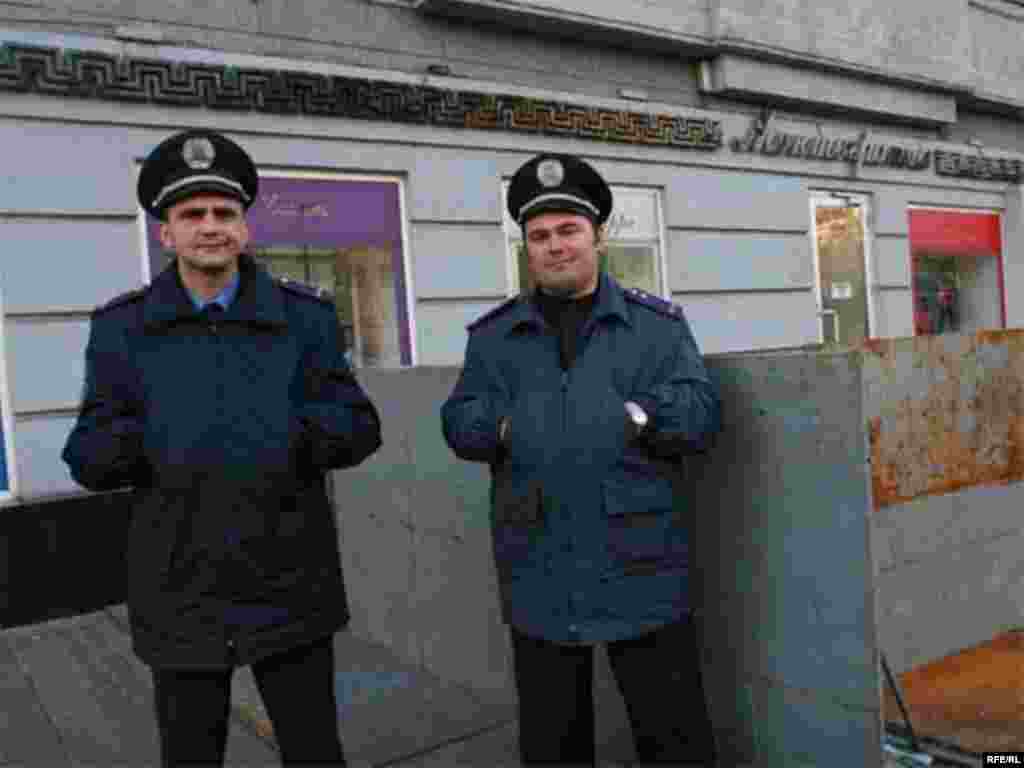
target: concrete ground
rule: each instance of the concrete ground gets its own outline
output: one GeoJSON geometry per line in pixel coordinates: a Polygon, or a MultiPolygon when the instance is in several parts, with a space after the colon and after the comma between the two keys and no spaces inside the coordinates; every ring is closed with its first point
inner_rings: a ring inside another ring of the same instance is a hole
{"type": "MultiPolygon", "coordinates": [[[[119,606],[89,614],[0,631],[0,767],[158,766],[158,742],[152,704],[152,683],[148,668],[131,653],[124,607],[119,606]]],[[[440,679],[421,668],[404,662],[387,648],[363,641],[346,632],[336,635],[339,726],[350,765],[359,767],[448,768],[455,766],[517,766],[517,731],[514,702],[440,679]]],[[[245,667],[234,676],[231,721],[226,763],[230,766],[279,766],[272,731],[250,671],[245,667]]],[[[628,732],[608,735],[598,753],[613,756],[629,748],[628,732]]]]}

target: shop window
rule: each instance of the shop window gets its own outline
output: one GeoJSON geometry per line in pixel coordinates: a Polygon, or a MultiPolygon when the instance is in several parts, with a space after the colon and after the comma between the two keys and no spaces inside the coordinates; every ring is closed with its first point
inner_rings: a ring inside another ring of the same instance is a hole
{"type": "MultiPolygon", "coordinates": [[[[320,288],[335,302],[347,356],[355,367],[395,367],[413,364],[409,285],[401,224],[403,220],[400,181],[373,177],[285,175],[260,176],[259,197],[247,213],[251,237],[249,252],[274,275],[320,288]]],[[[157,222],[149,222],[151,254],[160,252],[157,222]]],[[[168,256],[163,254],[157,269],[168,263],[168,256]]]]}
{"type": "Polygon", "coordinates": [[[910,245],[912,264],[912,293],[915,335],[923,335],[972,331],[984,328],[1000,328],[1005,326],[1005,306],[1002,267],[1000,218],[997,213],[914,208],[909,211],[910,245]]]}
{"type": "MultiPolygon", "coordinates": [[[[607,246],[600,258],[600,268],[610,274],[626,288],[638,288],[656,295],[668,296],[664,284],[663,254],[660,200],[657,190],[642,188],[613,186],[614,209],[606,224],[607,246]]],[[[527,267],[526,248],[519,225],[511,219],[505,208],[505,232],[513,279],[512,290],[529,294],[534,288],[527,267]]],[[[502,187],[507,196],[508,183],[502,187]]]]}
{"type": "Polygon", "coordinates": [[[845,347],[856,346],[872,335],[875,314],[874,297],[869,287],[870,261],[868,222],[868,200],[865,196],[815,190],[811,196],[813,231],[813,252],[817,276],[815,289],[818,317],[818,342],[845,347]]]}

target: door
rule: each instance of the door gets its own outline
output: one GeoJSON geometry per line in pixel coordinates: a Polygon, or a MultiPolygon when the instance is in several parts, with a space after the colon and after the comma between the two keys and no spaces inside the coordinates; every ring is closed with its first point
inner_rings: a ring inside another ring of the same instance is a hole
{"type": "Polygon", "coordinates": [[[818,343],[848,347],[858,345],[872,335],[873,323],[871,284],[869,280],[867,217],[867,201],[864,197],[815,191],[812,195],[813,249],[817,276],[815,290],[818,319],[818,343]]]}

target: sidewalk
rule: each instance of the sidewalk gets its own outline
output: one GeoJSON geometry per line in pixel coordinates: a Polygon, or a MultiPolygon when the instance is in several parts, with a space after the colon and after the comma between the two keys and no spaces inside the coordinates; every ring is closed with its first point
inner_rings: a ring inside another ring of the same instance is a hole
{"type": "MultiPolygon", "coordinates": [[[[89,614],[0,631],[0,768],[63,768],[94,766],[106,768],[154,766],[159,765],[158,740],[152,705],[152,683],[148,668],[131,653],[124,606],[118,606],[89,614]]],[[[336,637],[339,725],[350,766],[354,768],[450,768],[454,766],[507,767],[518,766],[514,702],[446,681],[404,661],[386,648],[340,632],[336,637]]],[[[234,767],[279,766],[271,728],[249,668],[242,668],[233,677],[232,708],[226,764],[234,767]]],[[[615,742],[629,735],[613,734],[615,742]]],[[[598,749],[607,755],[609,743],[598,749]]]]}
{"type": "MultiPolygon", "coordinates": [[[[147,667],[131,653],[125,610],[120,606],[80,616],[0,631],[0,766],[60,768],[67,766],[155,766],[159,763],[158,738],[153,714],[151,678],[147,667]]],[[[387,649],[341,633],[336,636],[339,725],[350,765],[437,768],[459,764],[496,766],[514,763],[516,749],[515,704],[445,681],[401,660],[387,649]]],[[[243,668],[234,674],[227,765],[234,766],[279,765],[270,726],[249,668],[243,668]]]]}

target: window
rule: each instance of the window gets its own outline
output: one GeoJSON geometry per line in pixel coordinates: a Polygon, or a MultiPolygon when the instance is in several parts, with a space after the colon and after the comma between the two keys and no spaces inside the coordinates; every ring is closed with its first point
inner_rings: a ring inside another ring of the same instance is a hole
{"type": "MultiPolygon", "coordinates": [[[[408,265],[404,246],[402,188],[398,179],[376,177],[273,173],[260,177],[259,196],[247,215],[251,238],[248,252],[273,275],[318,287],[335,301],[347,355],[355,367],[399,367],[413,364],[408,265]]],[[[161,254],[157,222],[149,222],[150,255],[159,254],[159,263],[154,263],[154,274],[171,260],[168,254],[161,254]]]]}
{"type": "MultiPolygon", "coordinates": [[[[667,297],[664,274],[660,199],[657,189],[612,186],[614,208],[606,224],[607,234],[607,248],[600,261],[600,268],[610,274],[625,287],[642,289],[650,293],[667,297]]],[[[504,214],[504,223],[509,259],[512,292],[530,293],[533,289],[528,272],[525,247],[519,225],[511,219],[506,208],[504,214]]],[[[503,199],[507,199],[508,181],[503,186],[503,199]]]]}
{"type": "Polygon", "coordinates": [[[841,346],[856,346],[873,334],[875,312],[874,299],[867,277],[870,273],[870,234],[868,230],[868,200],[865,196],[825,191],[812,191],[811,197],[813,253],[817,277],[815,291],[818,319],[818,342],[841,346]]]}
{"type": "Polygon", "coordinates": [[[1005,326],[1005,303],[1002,268],[1000,215],[990,212],[913,208],[909,212],[913,307],[915,335],[923,335],[971,331],[986,328],[1001,328],[1005,326]]]}

